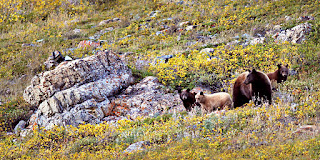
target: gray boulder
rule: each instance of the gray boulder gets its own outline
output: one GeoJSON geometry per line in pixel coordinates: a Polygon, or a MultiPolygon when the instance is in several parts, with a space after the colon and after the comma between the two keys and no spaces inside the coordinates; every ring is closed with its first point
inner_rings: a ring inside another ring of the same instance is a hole
{"type": "Polygon", "coordinates": [[[294,27],[290,29],[285,30],[280,32],[278,32],[275,34],[273,36],[277,42],[283,42],[287,41],[292,43],[296,43],[300,44],[301,43],[305,40],[306,36],[307,35],[311,32],[312,28],[311,24],[306,22],[306,23],[301,24],[294,27]]]}
{"type": "Polygon", "coordinates": [[[139,141],[139,142],[134,143],[130,145],[127,149],[122,152],[125,153],[131,153],[136,151],[143,150],[146,145],[150,145],[150,143],[148,142],[143,141],[139,141]]]}
{"type": "Polygon", "coordinates": [[[29,128],[38,125],[47,129],[49,129],[56,125],[60,126],[71,125],[76,126],[82,123],[90,123],[95,124],[100,123],[103,118],[109,114],[109,97],[113,96],[133,82],[133,78],[131,70],[124,64],[116,54],[108,51],[104,52],[100,51],[95,55],[81,59],[62,63],[53,70],[42,73],[37,75],[33,78],[30,86],[28,86],[24,92],[24,99],[29,103],[35,106],[39,106],[38,110],[31,117],[29,121],[29,128]]]}
{"type": "Polygon", "coordinates": [[[159,81],[156,77],[149,76],[149,77],[144,78],[141,82],[129,87],[121,94],[112,99],[110,99],[111,103],[114,107],[110,107],[113,109],[112,113],[114,113],[118,116],[124,116],[124,115],[128,116],[133,120],[139,116],[143,117],[147,116],[150,117],[154,117],[166,113],[171,113],[175,111],[183,111],[185,110],[178,94],[176,93],[167,93],[164,88],[165,88],[159,81]]]}
{"type": "Polygon", "coordinates": [[[14,130],[15,134],[17,134],[21,132],[21,131],[25,129],[26,122],[23,120],[19,121],[19,123],[15,126],[14,130]]]}

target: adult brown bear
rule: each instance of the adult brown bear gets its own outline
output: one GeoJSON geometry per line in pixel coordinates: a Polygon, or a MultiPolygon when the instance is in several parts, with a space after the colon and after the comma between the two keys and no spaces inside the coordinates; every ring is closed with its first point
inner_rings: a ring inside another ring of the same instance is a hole
{"type": "Polygon", "coordinates": [[[178,91],[181,101],[182,99],[183,104],[187,111],[191,111],[191,110],[195,104],[196,99],[195,98],[196,93],[190,92],[190,89],[189,88],[185,90],[182,91],[180,87],[178,90],[178,91]]]}
{"type": "Polygon", "coordinates": [[[246,84],[242,83],[244,82],[246,78],[249,73],[250,72],[245,72],[241,74],[237,77],[237,78],[233,86],[232,93],[233,91],[233,102],[234,108],[239,107],[246,103],[247,103],[251,100],[252,96],[252,88],[251,84],[246,85],[246,84]]]}
{"type": "Polygon", "coordinates": [[[288,64],[286,66],[282,66],[281,64],[276,65],[278,66],[278,69],[274,72],[268,73],[267,75],[271,82],[273,81],[277,81],[277,83],[279,83],[283,82],[287,80],[287,77],[289,73],[288,64]]]}
{"type": "Polygon", "coordinates": [[[243,83],[247,85],[251,84],[252,86],[252,95],[255,99],[255,104],[261,104],[262,101],[267,100],[271,105],[272,99],[272,89],[270,80],[266,74],[262,72],[258,71],[257,72],[254,68],[246,77],[245,81],[243,83]]]}

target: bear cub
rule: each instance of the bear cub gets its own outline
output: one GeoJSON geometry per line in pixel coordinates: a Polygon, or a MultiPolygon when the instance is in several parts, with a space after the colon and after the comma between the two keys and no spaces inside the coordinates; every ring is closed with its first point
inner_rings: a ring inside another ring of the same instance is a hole
{"type": "Polygon", "coordinates": [[[278,66],[278,68],[275,72],[269,73],[267,75],[271,82],[272,81],[277,81],[277,83],[280,83],[286,81],[289,73],[288,64],[286,66],[282,66],[281,64],[276,65],[278,66]]]}
{"type": "Polygon", "coordinates": [[[181,101],[182,99],[183,104],[187,111],[191,111],[191,110],[194,106],[195,104],[195,100],[196,102],[195,97],[196,93],[190,92],[190,89],[189,88],[185,90],[182,91],[179,87],[178,91],[181,101]]]}
{"type": "Polygon", "coordinates": [[[200,103],[201,107],[202,110],[207,112],[208,113],[215,111],[213,110],[223,109],[227,106],[230,110],[232,106],[232,100],[229,94],[224,92],[222,92],[211,94],[203,94],[203,92],[199,92],[195,97],[196,99],[196,103],[200,103]]]}

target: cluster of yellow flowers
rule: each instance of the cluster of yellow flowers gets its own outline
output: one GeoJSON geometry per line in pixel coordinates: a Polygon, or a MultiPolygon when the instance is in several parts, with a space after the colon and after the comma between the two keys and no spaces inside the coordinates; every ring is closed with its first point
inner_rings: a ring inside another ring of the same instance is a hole
{"type": "Polygon", "coordinates": [[[240,46],[236,46],[231,50],[225,49],[226,47],[222,45],[216,48],[213,53],[205,53],[207,52],[200,53],[196,50],[192,51],[189,55],[179,54],[169,60],[168,63],[159,63],[150,66],[149,70],[154,72],[164,84],[176,84],[180,85],[189,78],[190,79],[195,73],[210,74],[214,74],[221,79],[227,79],[229,74],[232,74],[231,79],[235,78],[236,75],[245,71],[249,69],[255,68],[267,73],[277,70],[276,64],[287,64],[291,65],[291,61],[290,61],[293,57],[298,55],[295,46],[282,44],[280,45],[275,44],[273,45],[252,45],[245,47],[240,46]]]}
{"type": "Polygon", "coordinates": [[[85,7],[90,3],[87,1],[81,1],[76,5],[67,0],[6,0],[1,0],[0,3],[0,23],[3,22],[15,22],[19,20],[24,20],[27,18],[32,18],[29,16],[39,17],[45,17],[52,13],[53,13],[53,11],[61,12],[65,12],[69,14],[72,14],[86,10],[89,7],[85,7]]]}

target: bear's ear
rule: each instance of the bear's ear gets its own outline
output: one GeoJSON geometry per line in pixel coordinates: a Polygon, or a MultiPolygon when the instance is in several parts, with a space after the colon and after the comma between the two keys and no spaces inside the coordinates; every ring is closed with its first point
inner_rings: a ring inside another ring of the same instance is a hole
{"type": "Polygon", "coordinates": [[[254,69],[251,70],[253,71],[251,72],[256,73],[256,70],[254,69]]]}
{"type": "Polygon", "coordinates": [[[203,92],[201,90],[200,95],[203,95],[203,92]]]}
{"type": "Polygon", "coordinates": [[[178,88],[178,93],[181,93],[181,88],[178,88]]]}
{"type": "Polygon", "coordinates": [[[195,95],[197,95],[197,93],[195,92],[192,93],[195,95]]]}
{"type": "Polygon", "coordinates": [[[188,87],[186,91],[189,92],[190,92],[190,89],[188,87]]]}
{"type": "Polygon", "coordinates": [[[288,64],[287,63],[285,67],[288,68],[288,64]]]}
{"type": "Polygon", "coordinates": [[[281,64],[280,64],[277,65],[279,70],[281,68],[281,64]]]}

